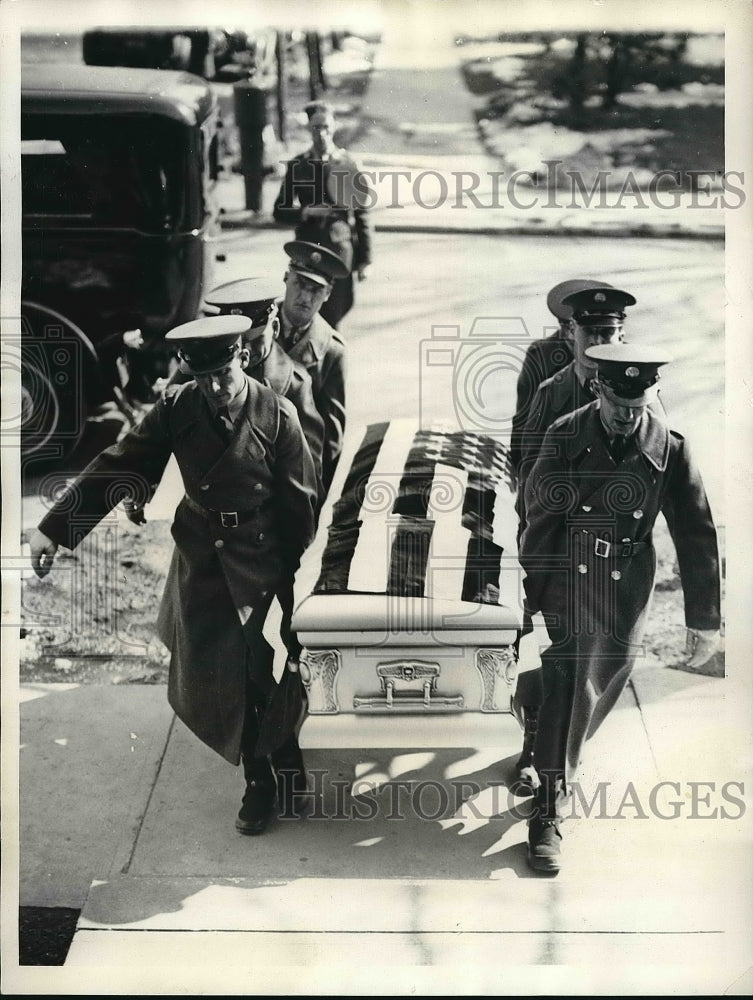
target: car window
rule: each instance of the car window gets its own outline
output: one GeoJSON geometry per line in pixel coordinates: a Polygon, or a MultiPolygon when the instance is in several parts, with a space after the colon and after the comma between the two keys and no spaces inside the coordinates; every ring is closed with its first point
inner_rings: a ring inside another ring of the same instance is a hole
{"type": "Polygon", "coordinates": [[[180,229],[184,217],[182,164],[181,156],[185,157],[186,140],[179,124],[152,116],[112,116],[28,115],[22,120],[21,149],[23,214],[25,222],[33,224],[33,218],[58,219],[61,223],[130,228],[157,233],[180,229]]]}

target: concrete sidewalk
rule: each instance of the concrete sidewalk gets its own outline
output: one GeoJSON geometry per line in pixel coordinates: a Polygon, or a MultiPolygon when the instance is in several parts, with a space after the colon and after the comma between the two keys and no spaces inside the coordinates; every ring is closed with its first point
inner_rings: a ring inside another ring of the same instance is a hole
{"type": "MultiPolygon", "coordinates": [[[[369,972],[379,975],[380,993],[400,992],[385,967],[405,965],[410,980],[431,992],[437,970],[453,992],[499,992],[506,969],[528,965],[546,975],[548,965],[569,967],[573,992],[588,992],[588,981],[624,994],[637,975],[660,993],[747,993],[750,958],[750,822],[740,785],[750,786],[750,760],[745,757],[747,709],[726,680],[640,667],[619,705],[590,744],[583,794],[590,802],[600,781],[604,798],[590,819],[583,804],[565,824],[564,869],[555,879],[530,872],[525,859],[527,801],[509,796],[506,786],[521,739],[513,717],[479,718],[474,737],[428,720],[424,731],[405,728],[392,742],[363,735],[362,722],[307,720],[301,737],[316,792],[314,813],[303,822],[276,820],[262,838],[241,838],[232,827],[242,788],[242,773],[208,750],[171,715],[163,686],[34,685],[22,689],[20,904],[83,908],[60,982],[101,994],[101,975],[115,976],[120,991],[155,992],[168,985],[210,992],[298,992],[304,966],[307,990],[368,991],[369,972]],[[226,969],[217,991],[217,968],[226,969]]],[[[6,989],[16,986],[14,974],[6,967],[6,989]]]]}

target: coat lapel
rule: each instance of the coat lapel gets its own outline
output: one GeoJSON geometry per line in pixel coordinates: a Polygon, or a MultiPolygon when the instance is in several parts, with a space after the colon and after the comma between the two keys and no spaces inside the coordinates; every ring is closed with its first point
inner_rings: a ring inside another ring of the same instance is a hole
{"type": "Polygon", "coordinates": [[[257,423],[254,412],[259,404],[259,396],[266,390],[247,375],[248,392],[243,412],[236,420],[232,437],[210,471],[215,476],[222,472],[226,465],[237,467],[239,461],[250,459],[255,462],[264,460],[266,449],[257,430],[257,423]]]}
{"type": "Polygon", "coordinates": [[[582,423],[577,433],[573,434],[568,443],[568,462],[573,470],[579,491],[578,505],[596,506],[600,501],[602,491],[609,485],[614,483],[614,474],[631,475],[644,479],[646,475],[646,461],[649,465],[652,481],[666,469],[670,449],[669,430],[664,421],[650,410],[645,411],[638,429],[621,462],[616,463],[609,449],[607,438],[601,426],[598,403],[594,403],[576,412],[576,419],[582,423]]]}
{"type": "Polygon", "coordinates": [[[216,479],[227,465],[237,465],[237,461],[250,458],[256,462],[264,458],[266,449],[255,427],[254,410],[258,404],[259,384],[246,375],[248,390],[244,413],[236,420],[233,435],[229,441],[225,442],[215,428],[208,405],[196,386],[192,387],[191,397],[175,416],[174,429],[179,440],[188,440],[188,446],[181,448],[181,463],[190,469],[189,476],[200,483],[207,478],[216,479]]]}
{"type": "Polygon", "coordinates": [[[313,320],[308,330],[302,339],[289,351],[289,356],[309,368],[317,366],[326,352],[331,338],[331,331],[324,326],[317,315],[313,320]]]}
{"type": "Polygon", "coordinates": [[[201,482],[214,467],[228,447],[212,419],[208,405],[197,385],[193,382],[183,390],[173,409],[172,427],[175,443],[174,447],[181,466],[185,471],[184,478],[189,478],[201,482]]]}
{"type": "Polygon", "coordinates": [[[269,354],[263,363],[263,378],[268,387],[281,396],[285,396],[289,390],[293,374],[293,362],[291,358],[275,340],[269,354]]]}
{"type": "Polygon", "coordinates": [[[607,439],[601,428],[598,403],[591,403],[576,412],[575,418],[581,425],[576,433],[572,434],[567,443],[567,453],[568,463],[573,470],[579,493],[578,503],[581,507],[585,505],[596,506],[607,481],[607,477],[615,471],[617,467],[608,447],[607,439]]]}

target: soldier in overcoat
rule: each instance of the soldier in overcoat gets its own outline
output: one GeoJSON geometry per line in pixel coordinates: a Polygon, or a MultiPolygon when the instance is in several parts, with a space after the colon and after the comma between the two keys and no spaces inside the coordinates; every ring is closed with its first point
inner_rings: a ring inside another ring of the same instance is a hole
{"type": "Polygon", "coordinates": [[[242,370],[249,359],[240,338],[251,326],[247,317],[218,315],[186,323],[167,334],[194,380],[171,387],[131,432],[92,461],[45,516],[31,539],[32,565],[39,576],[47,575],[59,544],[73,549],[124,496],[131,496],[138,480],[148,498],[149,485],[159,481],[171,455],[175,455],[186,491],[176,511],[171,531],[175,544],[158,619],[158,633],[171,652],[167,699],[176,713],[201,740],[235,766],[243,756],[247,792],[236,825],[242,833],[260,833],[270,817],[276,792],[274,775],[268,759],[255,758],[258,718],[275,683],[272,671],[273,652],[261,631],[275,591],[295,573],[302,553],[313,537],[317,490],[314,466],[294,406],[265,386],[249,378],[242,370]]]}
{"type": "Polygon", "coordinates": [[[590,348],[588,354],[597,362],[596,401],[556,421],[549,430],[526,486],[527,522],[520,541],[520,560],[526,573],[524,584],[529,611],[543,613],[551,644],[542,656],[544,694],[535,746],[535,765],[543,781],[537,793],[537,809],[529,825],[529,862],[535,869],[559,870],[560,837],[557,796],[576,773],[586,740],[596,731],[623,691],[638,653],[653,588],[656,560],[651,533],[660,511],[665,517],[676,549],[684,595],[686,624],[696,649],[690,662],[695,666],[708,660],[717,647],[720,624],[720,587],[717,536],[703,484],[686,440],[648,407],[657,392],[658,369],[667,359],[654,350],[621,344],[590,348]]]}
{"type": "Polygon", "coordinates": [[[589,283],[589,287],[568,293],[563,300],[563,307],[570,309],[573,358],[567,365],[541,382],[535,392],[521,430],[520,445],[520,460],[518,470],[519,508],[525,491],[525,480],[536,457],[546,432],[556,419],[594,400],[591,383],[596,371],[595,362],[586,354],[589,347],[622,341],[626,316],[625,309],[637,302],[630,293],[605,284],[589,283]]]}
{"type": "Polygon", "coordinates": [[[569,365],[573,358],[573,346],[574,328],[572,307],[564,303],[565,296],[588,288],[611,287],[609,283],[591,279],[575,278],[558,283],[547,293],[546,306],[557,321],[557,328],[548,336],[532,341],[526,351],[516,385],[516,410],[512,420],[510,448],[510,458],[513,468],[517,470],[521,456],[521,437],[536,391],[541,383],[569,365]]]}
{"type": "Polygon", "coordinates": [[[343,266],[337,255],[322,246],[302,241],[288,241],[283,248],[290,261],[284,277],[285,291],[278,303],[280,324],[278,342],[292,359],[305,368],[311,378],[315,404],[324,422],[324,441],[322,463],[322,481],[324,494],[328,491],[343,447],[346,413],[347,350],[343,338],[320,314],[321,305],[326,301],[337,275],[341,274],[343,266]]]}
{"type": "Polygon", "coordinates": [[[244,345],[248,348],[250,356],[246,373],[291,401],[296,408],[301,426],[314,462],[322,494],[322,463],[324,443],[324,421],[316,406],[311,377],[303,364],[293,360],[280,345],[278,338],[280,329],[279,306],[279,293],[282,287],[282,281],[262,277],[242,279],[224,284],[212,290],[205,298],[205,305],[220,315],[243,315],[251,320],[251,327],[244,337],[244,345]]]}
{"type": "MultiPolygon", "coordinates": [[[[539,385],[527,410],[527,415],[518,429],[517,446],[517,482],[516,509],[518,516],[518,540],[525,526],[525,486],[527,477],[540,449],[545,433],[556,419],[594,400],[591,383],[596,370],[595,362],[587,355],[588,347],[622,341],[626,307],[635,303],[633,296],[606,283],[579,279],[558,285],[550,294],[551,308],[558,313],[566,315],[572,353],[571,361],[539,385]]],[[[542,698],[541,671],[535,668],[519,671],[514,701],[515,710],[523,726],[523,745],[516,765],[515,788],[519,794],[533,793],[539,783],[533,760],[538,720],[538,706],[542,698]]],[[[530,619],[526,615],[523,636],[530,630],[530,619]]]]}

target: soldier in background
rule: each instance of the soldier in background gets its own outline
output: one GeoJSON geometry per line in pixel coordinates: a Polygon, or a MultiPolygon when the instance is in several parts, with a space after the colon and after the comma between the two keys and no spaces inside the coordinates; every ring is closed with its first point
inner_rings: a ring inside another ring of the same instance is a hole
{"type": "Polygon", "coordinates": [[[332,107],[324,101],[312,101],[305,108],[312,137],[312,147],[290,160],[272,212],[277,223],[293,225],[296,239],[323,245],[338,254],[345,266],[345,272],[333,280],[331,293],[321,307],[322,316],[335,330],[354,304],[354,273],[360,282],[366,279],[372,260],[372,230],[363,175],[349,154],[334,144],[335,121],[332,107]]]}
{"type": "Polygon", "coordinates": [[[322,482],[325,495],[329,489],[342,450],[345,426],[346,348],[343,338],[320,314],[321,307],[328,299],[335,282],[344,272],[344,266],[338,256],[324,247],[303,241],[290,241],[283,246],[289,260],[289,266],[284,276],[285,290],[282,299],[278,302],[280,326],[278,342],[291,358],[306,369],[311,378],[315,404],[324,422],[324,442],[322,464],[322,482]]]}
{"type": "MultiPolygon", "coordinates": [[[[93,460],[59,498],[30,539],[32,567],[40,578],[48,574],[60,544],[73,549],[122,498],[133,494],[134,484],[143,483],[145,494],[161,477],[172,454],[176,457],[186,492],[176,510],[172,531],[175,545],[158,619],[159,636],[171,652],[167,699],[178,716],[201,740],[235,766],[242,759],[247,787],[235,827],[243,834],[261,834],[272,815],[276,796],[285,811],[306,778],[295,732],[289,732],[270,759],[256,755],[259,726],[274,689],[273,651],[261,631],[276,591],[291,584],[303,551],[313,538],[318,487],[313,463],[293,404],[243,372],[249,358],[241,340],[252,324],[245,316],[217,316],[187,322],[166,335],[193,381],[171,386],[133,430],[93,460]]],[[[290,634],[281,635],[293,656],[296,647],[290,634]]]]}
{"type": "MultiPolygon", "coordinates": [[[[518,468],[518,495],[520,500],[524,495],[526,477],[537,455],[546,431],[557,418],[593,401],[592,380],[596,370],[595,362],[588,356],[588,347],[622,341],[627,307],[635,305],[636,299],[629,293],[606,284],[569,293],[563,300],[563,307],[571,309],[571,321],[573,359],[562,369],[540,383],[535,393],[520,435],[520,460],[518,468]]],[[[519,503],[522,530],[524,522],[524,510],[519,503]]]]}
{"type": "Polygon", "coordinates": [[[547,337],[535,340],[528,346],[517,381],[516,394],[516,411],[513,417],[510,449],[511,461],[516,472],[520,462],[520,439],[538,386],[545,380],[564,368],[572,361],[574,329],[572,319],[572,307],[564,303],[564,298],[572,293],[590,288],[611,287],[608,283],[591,279],[575,278],[561,282],[552,288],[547,295],[547,307],[558,322],[558,328],[547,337]]]}

